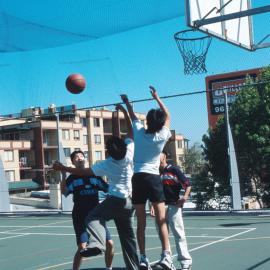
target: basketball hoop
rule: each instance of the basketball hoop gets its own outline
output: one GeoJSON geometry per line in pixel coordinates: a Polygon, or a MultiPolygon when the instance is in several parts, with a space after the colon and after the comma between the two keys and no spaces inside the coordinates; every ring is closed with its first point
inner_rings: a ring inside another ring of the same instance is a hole
{"type": "Polygon", "coordinates": [[[198,34],[198,32],[192,29],[181,31],[174,34],[174,38],[177,44],[179,50],[183,58],[184,64],[184,74],[189,75],[205,73],[207,72],[205,62],[207,53],[212,40],[212,36],[204,35],[199,37],[195,37],[194,33],[198,34]]]}

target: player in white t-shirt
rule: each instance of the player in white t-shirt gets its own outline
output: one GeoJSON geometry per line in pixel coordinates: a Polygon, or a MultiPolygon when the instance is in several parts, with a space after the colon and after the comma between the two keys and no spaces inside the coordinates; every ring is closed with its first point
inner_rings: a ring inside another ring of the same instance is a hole
{"type": "Polygon", "coordinates": [[[132,189],[131,180],[133,172],[134,143],[132,139],[132,128],[130,120],[126,111],[120,104],[115,108],[123,112],[127,123],[128,132],[126,140],[115,136],[111,137],[106,143],[106,146],[109,156],[106,160],[103,160],[86,169],[77,169],[64,166],[60,163],[53,164],[54,169],[68,172],[83,176],[93,175],[102,176],[107,176],[109,185],[108,194],[105,200],[92,210],[86,219],[87,229],[90,235],[88,247],[80,251],[81,256],[86,257],[98,255],[102,253],[105,249],[106,232],[105,231],[105,222],[113,219],[116,225],[119,236],[125,263],[128,270],[139,270],[139,261],[137,253],[136,240],[132,225],[132,221],[134,209],[131,200],[132,189]]]}
{"type": "Polygon", "coordinates": [[[147,199],[151,202],[155,210],[157,223],[159,228],[159,234],[162,245],[162,252],[159,264],[164,268],[168,270],[175,269],[172,260],[169,243],[168,230],[165,217],[165,199],[159,171],[160,159],[160,155],[166,143],[171,136],[170,128],[170,115],[168,110],[159,97],[154,87],[150,86],[150,91],[154,100],[156,100],[160,108],[158,109],[151,109],[148,113],[146,118],[147,122],[147,128],[145,129],[142,123],[138,120],[126,95],[122,95],[121,98],[126,105],[132,122],[135,147],[134,162],[134,174],[132,178],[132,201],[136,210],[137,220],[137,239],[140,252],[140,269],[145,270],[152,269],[145,253],[145,238],[146,216],[145,206],[147,199]]]}

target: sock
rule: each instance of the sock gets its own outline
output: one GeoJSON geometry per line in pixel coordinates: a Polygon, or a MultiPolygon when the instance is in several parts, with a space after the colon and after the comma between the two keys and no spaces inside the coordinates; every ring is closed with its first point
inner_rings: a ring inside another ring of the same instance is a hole
{"type": "Polygon", "coordinates": [[[145,259],[146,257],[146,255],[144,254],[140,254],[140,259],[145,259]]]}
{"type": "Polygon", "coordinates": [[[163,250],[163,255],[167,256],[166,255],[172,256],[171,255],[171,254],[170,250],[163,250]]]}

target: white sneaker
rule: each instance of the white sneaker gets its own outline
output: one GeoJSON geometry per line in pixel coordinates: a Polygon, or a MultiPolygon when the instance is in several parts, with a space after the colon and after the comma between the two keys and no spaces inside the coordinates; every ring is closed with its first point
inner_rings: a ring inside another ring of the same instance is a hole
{"type": "Polygon", "coordinates": [[[181,269],[182,270],[191,270],[192,265],[191,264],[189,265],[183,265],[181,269]]]}
{"type": "Polygon", "coordinates": [[[145,255],[144,255],[140,257],[140,264],[139,262],[140,266],[140,270],[152,270],[151,265],[150,267],[150,263],[148,259],[145,255]]]}
{"type": "Polygon", "coordinates": [[[165,270],[176,270],[175,266],[173,264],[172,257],[168,254],[161,254],[161,259],[158,264],[162,266],[165,270]]]}

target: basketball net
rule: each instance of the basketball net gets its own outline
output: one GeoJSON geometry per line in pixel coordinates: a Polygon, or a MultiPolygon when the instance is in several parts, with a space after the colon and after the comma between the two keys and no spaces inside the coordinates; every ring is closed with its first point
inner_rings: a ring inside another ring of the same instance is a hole
{"type": "Polygon", "coordinates": [[[207,53],[213,37],[207,36],[209,35],[204,35],[200,37],[195,37],[195,33],[197,35],[199,33],[192,29],[186,30],[178,32],[174,34],[174,38],[177,44],[179,50],[182,56],[184,63],[184,74],[187,75],[206,73],[207,71],[205,63],[207,53]]]}

